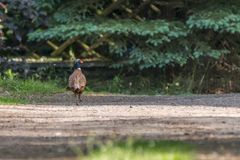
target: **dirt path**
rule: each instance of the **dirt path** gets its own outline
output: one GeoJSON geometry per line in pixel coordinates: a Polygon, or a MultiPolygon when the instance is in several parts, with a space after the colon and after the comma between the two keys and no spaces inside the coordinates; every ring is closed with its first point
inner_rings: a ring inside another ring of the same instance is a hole
{"type": "Polygon", "coordinates": [[[33,105],[20,105],[16,106],[10,105],[0,105],[0,159],[24,158],[34,158],[32,159],[52,158],[61,159],[74,157],[72,146],[79,145],[85,142],[89,136],[105,137],[114,135],[121,136],[143,136],[147,138],[155,138],[179,140],[185,140],[191,143],[196,143],[200,146],[199,159],[215,159],[216,157],[225,159],[240,159],[240,94],[218,95],[190,96],[87,96],[83,97],[84,101],[80,106],[75,106],[73,98],[70,94],[61,94],[44,100],[43,104],[33,105]]]}

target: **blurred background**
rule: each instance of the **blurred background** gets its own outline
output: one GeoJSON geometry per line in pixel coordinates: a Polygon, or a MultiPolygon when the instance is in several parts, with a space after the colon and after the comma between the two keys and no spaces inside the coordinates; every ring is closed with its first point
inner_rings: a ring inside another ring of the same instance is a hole
{"type": "Polygon", "coordinates": [[[81,58],[84,62],[82,68],[88,79],[88,91],[99,92],[109,92],[131,94],[181,94],[204,93],[227,93],[240,91],[240,48],[239,44],[240,20],[240,2],[236,0],[170,0],[107,0],[103,1],[97,0],[71,0],[67,1],[59,0],[0,0],[0,71],[1,79],[31,79],[43,81],[57,80],[62,87],[66,86],[68,77],[72,70],[72,61],[77,58],[81,58]]]}

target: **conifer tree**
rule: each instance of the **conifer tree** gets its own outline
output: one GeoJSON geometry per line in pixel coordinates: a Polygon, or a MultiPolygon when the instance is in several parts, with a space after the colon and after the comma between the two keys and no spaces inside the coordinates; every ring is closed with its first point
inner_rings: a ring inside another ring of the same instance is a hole
{"type": "Polygon", "coordinates": [[[84,55],[100,56],[113,60],[113,67],[132,66],[137,66],[142,69],[147,68],[161,68],[170,65],[178,65],[182,66],[190,61],[210,59],[217,59],[229,53],[238,54],[236,51],[239,47],[239,41],[238,37],[240,30],[240,2],[237,0],[173,0],[169,1],[165,0],[108,0],[104,1],[96,0],[71,0],[67,1],[59,0],[34,0],[38,3],[38,8],[47,11],[49,19],[48,28],[40,28],[29,34],[29,41],[35,41],[50,40],[56,43],[60,43],[72,44],[63,46],[61,52],[56,52],[56,55],[60,54],[70,46],[74,51],[84,55]]]}

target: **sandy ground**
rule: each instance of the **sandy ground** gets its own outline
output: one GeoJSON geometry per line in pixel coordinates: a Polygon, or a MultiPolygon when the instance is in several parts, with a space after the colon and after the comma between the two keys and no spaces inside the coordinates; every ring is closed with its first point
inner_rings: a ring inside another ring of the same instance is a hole
{"type": "Polygon", "coordinates": [[[214,95],[182,96],[118,96],[114,95],[104,96],[89,95],[83,97],[83,101],[80,106],[75,106],[73,98],[70,93],[56,95],[52,97],[42,99],[42,103],[29,105],[0,105],[0,159],[73,159],[76,155],[73,150],[74,146],[80,146],[90,139],[88,137],[95,137],[102,139],[111,136],[123,137],[130,136],[143,137],[153,139],[160,139],[183,140],[187,142],[196,144],[199,148],[198,153],[198,159],[217,159],[236,160],[240,159],[240,94],[214,95]]]}

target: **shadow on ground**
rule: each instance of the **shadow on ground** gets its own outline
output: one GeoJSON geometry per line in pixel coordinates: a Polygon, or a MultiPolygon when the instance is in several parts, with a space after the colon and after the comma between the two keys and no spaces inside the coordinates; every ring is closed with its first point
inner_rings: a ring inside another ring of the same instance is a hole
{"type": "MultiPolygon", "coordinates": [[[[224,94],[220,95],[200,95],[178,96],[138,96],[116,95],[105,95],[101,96],[95,95],[83,95],[82,100],[83,98],[83,100],[80,105],[87,105],[91,106],[100,105],[159,105],[182,106],[199,106],[232,107],[240,107],[240,94],[224,94]]],[[[76,100],[73,95],[69,92],[67,93],[62,94],[58,94],[48,97],[44,97],[39,104],[41,104],[48,105],[46,104],[55,105],[66,105],[68,106],[75,105],[76,100]]]]}

